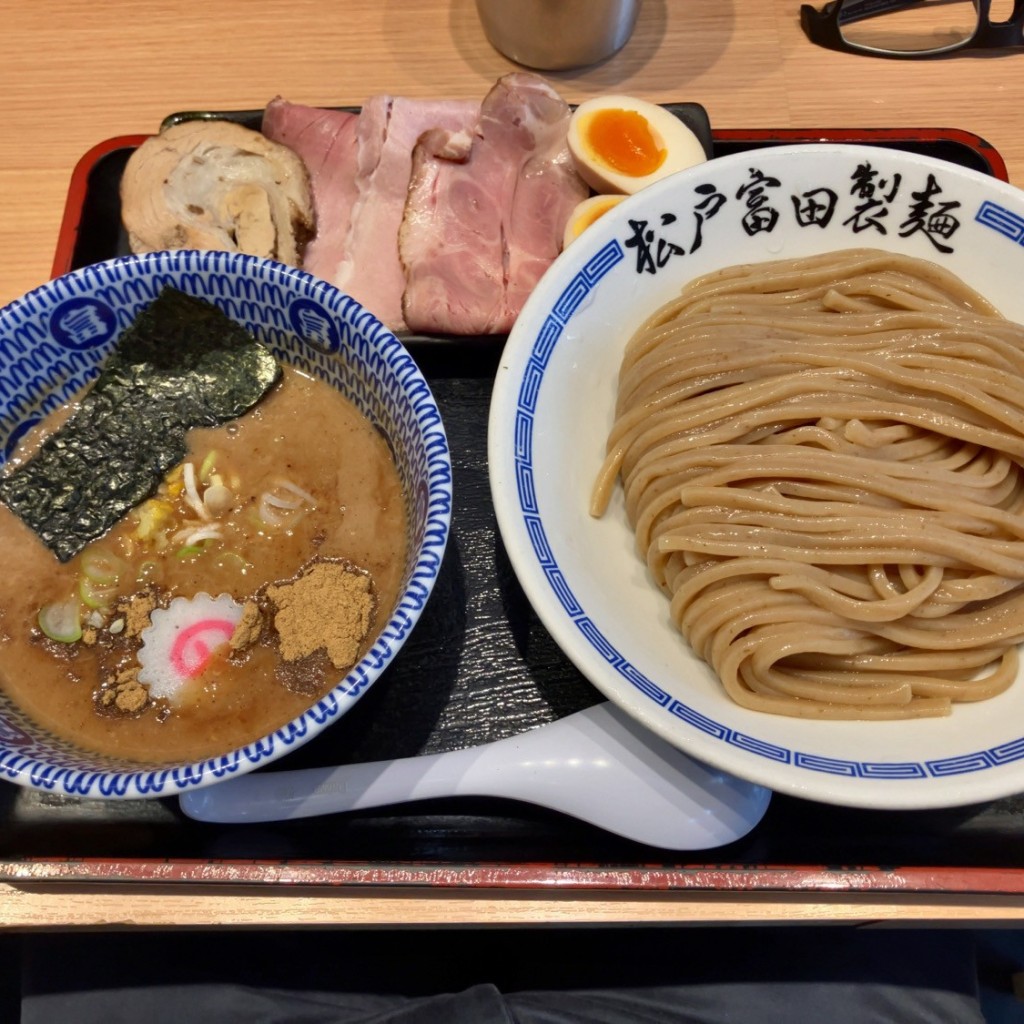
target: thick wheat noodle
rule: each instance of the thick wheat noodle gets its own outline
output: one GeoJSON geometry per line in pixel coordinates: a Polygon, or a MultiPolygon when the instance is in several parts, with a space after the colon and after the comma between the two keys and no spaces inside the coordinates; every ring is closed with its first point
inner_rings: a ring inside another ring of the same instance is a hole
{"type": "Polygon", "coordinates": [[[954,702],[986,700],[1010,687],[1018,672],[1017,645],[1024,637],[1024,328],[1003,318],[987,299],[933,263],[873,250],[851,250],[808,258],[732,267],[693,282],[674,300],[652,314],[628,342],[621,362],[615,420],[592,496],[591,514],[602,515],[619,479],[640,555],[670,600],[670,617],[738,704],[764,712],[829,719],[908,718],[948,714],[954,702]]]}
{"type": "MultiPolygon", "coordinates": [[[[867,525],[868,518],[885,519],[883,511],[871,512],[872,507],[853,501],[824,501],[817,503],[801,499],[793,500],[778,494],[768,494],[763,491],[739,491],[735,488],[708,486],[686,486],[680,493],[689,509],[681,515],[691,519],[705,506],[727,505],[751,513],[742,517],[746,522],[776,522],[806,511],[807,530],[825,530],[829,522],[839,517],[846,524],[846,516],[862,516],[859,525],[867,525]]],[[[927,502],[929,508],[944,507],[947,513],[944,519],[946,525],[954,524],[958,530],[983,532],[993,528],[993,524],[1005,522],[1007,531],[1013,533],[1024,529],[1024,522],[1003,516],[986,516],[984,511],[978,504],[941,500],[942,495],[935,495],[935,500],[927,502]]],[[[674,516],[673,524],[686,520],[674,516]]],[[[734,515],[732,521],[738,521],[741,517],[734,515]]]]}
{"type": "MultiPolygon", "coordinates": [[[[675,350],[679,347],[689,347],[688,363],[676,371],[679,377],[699,382],[701,368],[710,374],[722,374],[722,351],[737,336],[750,344],[752,330],[762,326],[767,331],[785,330],[793,333],[794,341],[808,337],[831,337],[847,351],[870,355],[906,337],[906,329],[925,331],[928,325],[916,314],[882,322],[876,317],[861,319],[850,315],[834,319],[850,321],[845,333],[828,324],[816,332],[813,324],[783,316],[752,316],[747,312],[742,323],[723,328],[720,319],[728,311],[722,310],[710,319],[707,330],[699,330],[700,323],[688,323],[685,336],[670,337],[671,327],[652,341],[658,344],[658,358],[654,360],[648,358],[624,371],[620,383],[620,402],[633,402],[636,392],[647,380],[656,388],[666,388],[674,378],[664,370],[675,363],[675,350]],[[697,344],[702,348],[699,352],[692,351],[697,344]]],[[[975,343],[981,332],[945,329],[931,331],[914,339],[914,347],[906,349],[904,359],[938,356],[948,366],[953,356],[976,359],[978,367],[1017,374],[1024,368],[1023,355],[1004,339],[991,332],[987,334],[985,347],[975,343]]],[[[749,351],[730,351],[728,366],[737,365],[749,351]]]]}
{"type": "MultiPolygon", "coordinates": [[[[930,408],[902,406],[892,397],[887,402],[839,396],[830,400],[818,387],[818,381],[806,381],[816,391],[804,402],[793,400],[798,381],[786,380],[783,384],[760,393],[761,403],[753,399],[748,389],[741,387],[734,410],[729,416],[721,416],[721,406],[702,405],[699,409],[674,418],[663,409],[656,411],[624,437],[610,437],[611,450],[605,469],[604,486],[609,487],[617,472],[629,473],[635,461],[663,441],[703,449],[710,445],[732,440],[746,440],[746,435],[756,430],[778,431],[780,417],[788,424],[800,419],[813,423],[844,409],[848,419],[884,418],[924,430],[946,433],[968,443],[1005,449],[1010,457],[1024,460],[1024,438],[1011,429],[988,429],[976,426],[965,417],[958,420],[951,414],[951,402],[930,408]]],[[[841,389],[843,383],[835,379],[834,386],[841,389]]]]}
{"type": "MultiPolygon", "coordinates": [[[[910,353],[901,361],[878,354],[863,355],[846,352],[843,356],[842,372],[844,376],[859,372],[865,376],[898,385],[907,390],[919,389],[944,395],[957,403],[964,402],[996,422],[1007,422],[1020,407],[1019,375],[1000,369],[979,365],[973,374],[962,373],[963,358],[954,359],[918,352],[910,353]],[[980,390],[985,384],[992,392],[991,398],[980,390]]],[[[803,367],[819,366],[826,381],[836,377],[835,353],[816,347],[805,348],[794,344],[787,348],[784,357],[787,365],[799,368],[797,377],[805,376],[803,367]]],[[[746,365],[737,365],[737,360],[731,360],[732,375],[736,376],[759,362],[757,349],[752,345],[745,354],[746,365]]],[[[756,393],[764,388],[763,380],[750,389],[756,393]]],[[[634,393],[633,400],[642,396],[634,393]]]]}

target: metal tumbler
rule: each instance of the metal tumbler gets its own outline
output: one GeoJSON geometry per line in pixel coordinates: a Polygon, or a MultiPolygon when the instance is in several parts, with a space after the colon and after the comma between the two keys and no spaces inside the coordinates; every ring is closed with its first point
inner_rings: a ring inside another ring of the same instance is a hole
{"type": "Polygon", "coordinates": [[[486,37],[495,48],[515,62],[534,69],[561,70],[593,64],[610,57],[626,44],[635,26],[641,0],[476,0],[478,12],[486,37]]]}

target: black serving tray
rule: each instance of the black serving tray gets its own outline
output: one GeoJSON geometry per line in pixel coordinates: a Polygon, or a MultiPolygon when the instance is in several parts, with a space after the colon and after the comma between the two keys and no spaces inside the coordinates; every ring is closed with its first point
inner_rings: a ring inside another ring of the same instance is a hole
{"type": "MultiPolygon", "coordinates": [[[[228,826],[195,822],[182,815],[175,799],[124,801],[87,800],[0,785],[0,878],[43,880],[183,880],[213,882],[545,887],[731,890],[1024,892],[1024,795],[982,805],[934,811],[886,812],[831,807],[777,794],[761,824],[746,838],[711,852],[671,852],[638,845],[556,813],[501,799],[457,798],[288,823],[228,826]]],[[[451,537],[437,584],[420,623],[394,663],[347,715],[318,738],[265,771],[433,753],[500,739],[589,706],[602,698],[565,657],[539,622],[516,580],[498,533],[490,497],[486,453],[486,427],[491,388],[504,339],[409,338],[406,342],[431,383],[445,422],[453,460],[455,501],[451,537]]],[[[83,157],[72,180],[53,271],[57,274],[124,253],[117,188],[125,162],[143,137],[127,136],[103,142],[83,157]]],[[[708,143],[715,155],[795,142],[836,141],[913,149],[1006,179],[1004,162],[989,144],[968,132],[950,129],[780,131],[716,130],[708,143]]],[[[258,111],[227,115],[258,126],[258,111]]]]}

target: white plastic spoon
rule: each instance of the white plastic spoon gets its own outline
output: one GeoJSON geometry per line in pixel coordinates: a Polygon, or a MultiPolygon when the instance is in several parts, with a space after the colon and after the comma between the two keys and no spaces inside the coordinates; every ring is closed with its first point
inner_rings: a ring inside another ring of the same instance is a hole
{"type": "Polygon", "coordinates": [[[557,810],[638,842],[670,849],[703,849],[724,845],[747,834],[764,817],[771,791],[696,762],[607,702],[513,737],[483,745],[431,755],[334,767],[276,771],[247,775],[180,795],[180,806],[188,817],[209,822],[237,823],[287,820],[450,796],[506,797],[557,810]]]}

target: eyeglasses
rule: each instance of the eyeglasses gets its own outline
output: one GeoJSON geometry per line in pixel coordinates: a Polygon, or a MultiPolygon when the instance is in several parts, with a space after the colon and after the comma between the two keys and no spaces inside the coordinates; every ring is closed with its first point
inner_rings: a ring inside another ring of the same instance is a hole
{"type": "Polygon", "coordinates": [[[831,0],[820,11],[807,4],[801,5],[801,25],[812,42],[836,50],[892,58],[921,58],[947,55],[968,49],[1003,49],[1024,47],[1024,0],[994,0],[997,12],[1004,13],[1012,6],[1012,12],[1002,21],[991,20],[992,0],[831,0]]]}

